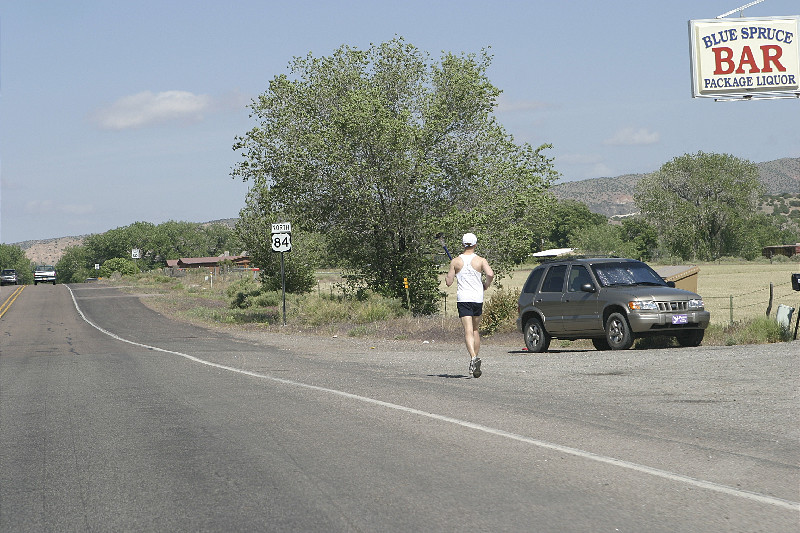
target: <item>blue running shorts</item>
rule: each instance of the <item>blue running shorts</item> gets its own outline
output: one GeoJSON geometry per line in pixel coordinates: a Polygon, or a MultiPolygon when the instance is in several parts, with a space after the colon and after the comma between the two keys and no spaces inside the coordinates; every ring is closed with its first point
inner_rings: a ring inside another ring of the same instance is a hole
{"type": "Polygon", "coordinates": [[[483,303],[473,302],[457,302],[457,306],[459,317],[472,316],[481,316],[482,314],[483,303]]]}

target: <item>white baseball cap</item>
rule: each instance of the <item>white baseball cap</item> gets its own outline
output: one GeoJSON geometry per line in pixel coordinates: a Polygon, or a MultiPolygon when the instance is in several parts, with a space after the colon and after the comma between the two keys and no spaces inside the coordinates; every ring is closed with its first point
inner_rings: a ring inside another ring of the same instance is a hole
{"type": "Polygon", "coordinates": [[[471,233],[467,233],[463,235],[462,242],[465,247],[472,246],[474,246],[477,242],[477,238],[475,234],[471,233]]]}

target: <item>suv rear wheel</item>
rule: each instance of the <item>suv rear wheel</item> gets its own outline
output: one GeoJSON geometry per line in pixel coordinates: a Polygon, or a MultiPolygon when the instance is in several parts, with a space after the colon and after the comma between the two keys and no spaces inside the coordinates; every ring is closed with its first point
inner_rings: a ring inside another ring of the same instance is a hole
{"type": "Polygon", "coordinates": [[[623,350],[628,349],[632,346],[634,339],[631,329],[625,316],[621,313],[615,312],[610,315],[607,320],[605,329],[606,333],[606,339],[610,348],[616,350],[623,350]]]}
{"type": "Polygon", "coordinates": [[[550,343],[550,337],[545,330],[541,322],[536,316],[527,321],[524,332],[524,338],[526,346],[529,352],[538,353],[547,351],[550,343]]]}

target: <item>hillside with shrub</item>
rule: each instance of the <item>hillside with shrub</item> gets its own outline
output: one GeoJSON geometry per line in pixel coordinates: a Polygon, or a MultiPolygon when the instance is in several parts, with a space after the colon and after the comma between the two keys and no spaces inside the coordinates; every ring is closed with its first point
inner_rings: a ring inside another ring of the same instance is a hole
{"type": "MultiPolygon", "coordinates": [[[[553,192],[558,199],[569,199],[585,203],[591,211],[608,216],[629,214],[637,211],[633,196],[636,183],[647,174],[627,174],[621,176],[599,178],[561,183],[553,187],[553,192]]],[[[784,158],[757,164],[759,178],[765,189],[765,194],[773,196],[784,196],[788,198],[800,199],[800,158],[784,158]]]]}

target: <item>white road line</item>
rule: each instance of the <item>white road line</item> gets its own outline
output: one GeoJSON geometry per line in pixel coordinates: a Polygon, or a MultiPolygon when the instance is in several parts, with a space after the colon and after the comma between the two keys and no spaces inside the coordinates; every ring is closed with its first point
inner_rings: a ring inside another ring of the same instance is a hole
{"type": "Polygon", "coordinates": [[[800,503],[731,487],[708,481],[586,451],[535,439],[499,429],[376,399],[346,392],[249,371],[212,362],[179,352],[156,347],[125,339],[96,325],[85,316],[78,304],[71,288],[67,286],[70,291],[76,309],[84,321],[99,331],[119,341],[150,350],[176,355],[204,365],[282,384],[317,391],[416,415],[457,425],[486,433],[586,459],[615,466],[669,480],[757,502],[800,512],[800,503]]]}

